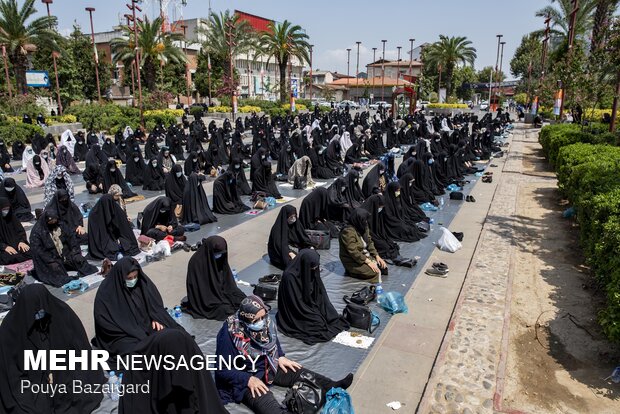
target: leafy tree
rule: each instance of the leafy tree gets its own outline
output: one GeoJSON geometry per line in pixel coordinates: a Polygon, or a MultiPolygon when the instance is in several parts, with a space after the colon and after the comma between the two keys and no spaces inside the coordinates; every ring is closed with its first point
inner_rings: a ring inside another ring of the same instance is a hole
{"type": "Polygon", "coordinates": [[[511,72],[514,77],[527,80],[530,66],[531,64],[531,75],[532,79],[537,79],[540,77],[542,70],[541,66],[542,46],[541,38],[535,33],[530,33],[522,38],[521,44],[517,48],[513,57],[510,63],[510,68],[511,72]]]}
{"type": "Polygon", "coordinates": [[[470,45],[473,43],[465,37],[448,37],[444,35],[440,35],[440,40],[434,43],[425,50],[425,64],[429,64],[442,69],[443,77],[445,74],[445,80],[448,97],[452,94],[452,81],[454,73],[456,67],[460,65],[464,66],[468,64],[473,65],[476,58],[476,49],[470,45]]]}
{"type": "Polygon", "coordinates": [[[280,81],[279,79],[280,93],[280,99],[281,103],[287,102],[287,93],[288,89],[286,80],[287,66],[292,58],[296,57],[302,62],[310,62],[309,55],[310,44],[308,43],[309,37],[299,25],[294,25],[290,22],[286,20],[282,23],[270,23],[268,26],[268,31],[263,33],[259,38],[261,53],[268,56],[268,65],[269,59],[274,58],[279,69],[280,81]]]}
{"type": "MultiPolygon", "coordinates": [[[[568,36],[573,5],[572,0],[550,0],[554,5],[549,5],[536,12],[536,17],[544,17],[549,16],[551,19],[551,49],[554,50],[563,45],[568,44],[568,36]]],[[[593,20],[593,13],[597,4],[597,0],[581,0],[575,21],[575,39],[580,39],[585,40],[592,28],[593,20]]],[[[544,30],[534,32],[542,37],[544,30]]]]}
{"type": "MultiPolygon", "coordinates": [[[[95,63],[93,55],[93,47],[90,38],[82,32],[80,26],[74,25],[73,31],[68,38],[67,50],[65,55],[61,55],[59,62],[67,72],[67,77],[71,83],[64,93],[61,89],[61,98],[65,99],[69,102],[78,96],[82,99],[87,99],[94,101],[98,99],[98,94],[96,80],[95,63]]],[[[112,75],[112,67],[107,61],[104,54],[99,52],[99,59],[98,69],[100,85],[102,96],[109,90],[112,84],[111,73],[112,75]]]]}
{"type": "Polygon", "coordinates": [[[469,66],[465,66],[461,68],[457,67],[454,73],[452,89],[456,91],[456,97],[463,100],[470,100],[473,94],[473,90],[468,87],[464,87],[465,84],[473,83],[477,83],[477,75],[473,67],[469,66]]]}
{"type": "Polygon", "coordinates": [[[500,71],[499,76],[494,70],[493,66],[487,66],[477,72],[477,81],[483,83],[488,83],[491,78],[491,74],[493,71],[493,82],[497,82],[498,78],[503,82],[506,78],[506,77],[503,71],[500,71]]]}
{"type": "Polygon", "coordinates": [[[20,9],[16,0],[0,0],[0,43],[5,45],[8,57],[14,69],[18,93],[27,94],[26,73],[29,64],[28,59],[28,53],[34,51],[36,43],[49,45],[53,50],[58,50],[57,42],[59,35],[54,29],[57,21],[56,17],[42,16],[27,22],[37,11],[34,5],[35,0],[26,0],[20,9]]]}

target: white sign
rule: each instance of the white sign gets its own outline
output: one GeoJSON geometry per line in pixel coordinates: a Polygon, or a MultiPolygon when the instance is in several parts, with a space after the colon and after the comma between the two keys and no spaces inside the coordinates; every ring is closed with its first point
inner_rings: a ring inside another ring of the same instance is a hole
{"type": "Polygon", "coordinates": [[[26,71],[26,80],[27,86],[34,87],[50,87],[50,83],[49,76],[47,71],[26,71]]]}

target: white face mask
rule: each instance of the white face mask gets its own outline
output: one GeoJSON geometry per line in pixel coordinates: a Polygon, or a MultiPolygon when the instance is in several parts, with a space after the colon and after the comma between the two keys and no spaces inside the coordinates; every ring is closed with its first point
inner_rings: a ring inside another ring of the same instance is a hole
{"type": "Polygon", "coordinates": [[[5,187],[5,189],[7,192],[11,192],[16,188],[12,187],[5,187]]]}
{"type": "Polygon", "coordinates": [[[125,280],[125,283],[128,288],[132,288],[135,287],[138,281],[138,278],[135,278],[131,280],[125,280]]]}
{"type": "Polygon", "coordinates": [[[136,162],[137,162],[141,159],[139,157],[135,157],[134,160],[136,162]]]}
{"type": "Polygon", "coordinates": [[[159,165],[157,164],[159,163],[156,162],[152,163],[153,168],[154,167],[157,167],[159,165]]]}
{"type": "Polygon", "coordinates": [[[176,172],[175,175],[176,173],[176,177],[180,178],[183,174],[182,172],[176,172]]]}
{"type": "Polygon", "coordinates": [[[110,172],[114,173],[116,170],[116,168],[112,168],[111,167],[110,172]]]}
{"type": "Polygon", "coordinates": [[[235,164],[234,167],[238,169],[240,166],[239,164],[235,164]]]}
{"type": "Polygon", "coordinates": [[[7,210],[2,210],[1,213],[3,217],[9,216],[8,215],[10,211],[10,209],[5,209],[7,210]]]}
{"type": "Polygon", "coordinates": [[[381,213],[383,211],[383,207],[379,207],[378,209],[378,213],[381,213]]]}

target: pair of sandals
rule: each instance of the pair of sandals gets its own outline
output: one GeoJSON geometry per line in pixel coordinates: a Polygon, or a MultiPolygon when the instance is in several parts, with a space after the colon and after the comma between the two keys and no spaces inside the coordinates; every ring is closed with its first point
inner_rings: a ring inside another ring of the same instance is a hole
{"type": "Polygon", "coordinates": [[[476,202],[475,198],[473,196],[469,195],[467,195],[465,201],[468,202],[476,202]]]}
{"type": "Polygon", "coordinates": [[[437,262],[433,263],[432,267],[428,269],[424,272],[428,275],[433,276],[435,277],[446,278],[449,271],[449,270],[448,266],[444,263],[440,262],[437,262]]]}
{"type": "Polygon", "coordinates": [[[485,183],[492,183],[493,179],[493,176],[491,175],[487,175],[483,176],[481,181],[485,183]]]}

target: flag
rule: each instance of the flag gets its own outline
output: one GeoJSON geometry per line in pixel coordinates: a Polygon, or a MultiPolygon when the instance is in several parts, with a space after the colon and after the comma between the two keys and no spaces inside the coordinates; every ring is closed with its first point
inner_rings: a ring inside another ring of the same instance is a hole
{"type": "Polygon", "coordinates": [[[95,61],[97,65],[99,64],[98,51],[96,45],[97,44],[93,44],[94,48],[95,61]]]}
{"type": "Polygon", "coordinates": [[[206,56],[208,57],[208,70],[211,71],[211,66],[210,55],[206,56]]]}

